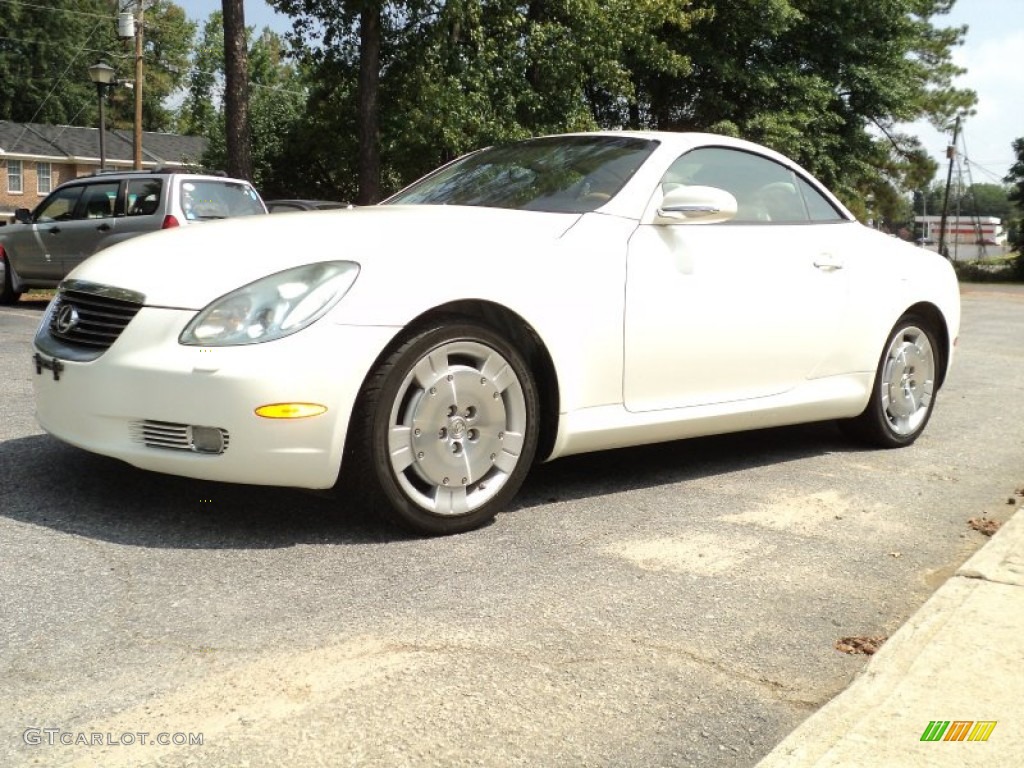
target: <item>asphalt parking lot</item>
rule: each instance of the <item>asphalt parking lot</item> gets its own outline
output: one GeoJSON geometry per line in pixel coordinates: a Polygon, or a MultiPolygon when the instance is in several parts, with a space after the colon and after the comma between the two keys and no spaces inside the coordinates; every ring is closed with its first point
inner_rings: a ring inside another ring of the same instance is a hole
{"type": "Polygon", "coordinates": [[[986,539],[967,525],[970,518],[1005,519],[1024,480],[1024,290],[969,286],[956,365],[925,436],[909,450],[864,450],[851,444],[829,423],[574,457],[537,468],[512,509],[482,530],[452,538],[421,540],[400,535],[336,501],[296,491],[221,485],[150,474],[61,444],[40,432],[32,418],[30,340],[44,305],[30,302],[0,309],[0,641],[0,765],[750,766],[852,680],[866,659],[834,650],[842,637],[889,635],[986,539]]]}

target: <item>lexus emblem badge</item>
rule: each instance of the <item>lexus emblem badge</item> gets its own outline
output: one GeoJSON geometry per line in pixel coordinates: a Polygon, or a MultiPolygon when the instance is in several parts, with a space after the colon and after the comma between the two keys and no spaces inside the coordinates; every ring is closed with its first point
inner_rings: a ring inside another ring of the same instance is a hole
{"type": "Polygon", "coordinates": [[[66,334],[77,326],[80,318],[75,307],[69,304],[66,304],[59,309],[56,319],[55,326],[56,331],[61,334],[66,334]]]}

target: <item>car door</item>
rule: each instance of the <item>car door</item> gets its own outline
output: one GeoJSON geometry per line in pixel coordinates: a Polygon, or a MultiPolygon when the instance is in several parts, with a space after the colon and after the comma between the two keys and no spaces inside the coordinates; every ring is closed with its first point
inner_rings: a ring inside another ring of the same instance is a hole
{"type": "Polygon", "coordinates": [[[116,180],[94,181],[84,185],[81,198],[76,206],[73,218],[60,228],[59,252],[63,270],[65,275],[98,250],[104,241],[111,237],[114,233],[117,222],[114,215],[121,182],[116,180]]]}
{"type": "Polygon", "coordinates": [[[116,222],[116,234],[108,239],[104,245],[111,244],[139,235],[160,230],[163,223],[163,213],[165,207],[163,203],[164,189],[163,178],[142,176],[127,179],[124,201],[124,216],[120,210],[116,222]]]}
{"type": "Polygon", "coordinates": [[[9,234],[5,232],[5,247],[18,275],[24,280],[59,280],[64,276],[62,257],[64,235],[72,221],[81,198],[84,185],[71,185],[59,188],[49,195],[33,212],[29,223],[13,226],[9,234]]]}
{"type": "Polygon", "coordinates": [[[766,156],[730,148],[703,147],[684,154],[669,168],[655,197],[654,208],[664,192],[683,185],[708,186],[729,191],[738,201],[735,219],[717,224],[681,223],[675,224],[641,223],[629,242],[624,330],[624,402],[630,411],[646,411],[735,402],[780,395],[814,376],[836,345],[848,304],[848,288],[838,234],[846,219],[799,174],[766,156]],[[820,198],[808,203],[809,194],[820,198]]]}

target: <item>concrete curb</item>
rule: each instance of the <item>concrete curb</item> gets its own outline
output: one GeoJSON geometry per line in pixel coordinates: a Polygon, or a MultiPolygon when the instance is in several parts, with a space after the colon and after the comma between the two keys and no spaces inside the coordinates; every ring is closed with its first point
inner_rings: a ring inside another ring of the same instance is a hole
{"type": "Polygon", "coordinates": [[[1024,658],[1024,577],[1024,515],[1015,515],[973,556],[898,630],[869,662],[860,676],[845,690],[799,726],[758,764],[758,768],[784,768],[840,766],[1024,766],[1024,677],[1019,669],[1024,658]],[[921,742],[921,736],[931,721],[997,721],[987,742],[921,742]]]}

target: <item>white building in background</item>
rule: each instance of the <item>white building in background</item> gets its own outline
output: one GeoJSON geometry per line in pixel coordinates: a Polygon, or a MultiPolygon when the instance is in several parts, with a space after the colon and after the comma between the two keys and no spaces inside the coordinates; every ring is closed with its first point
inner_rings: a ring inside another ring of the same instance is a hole
{"type": "MultiPolygon", "coordinates": [[[[966,245],[1005,246],[1007,235],[998,217],[988,217],[948,216],[946,222],[945,243],[951,247],[955,245],[966,245]]],[[[939,243],[941,228],[941,216],[935,215],[915,216],[916,229],[925,244],[935,246],[939,243]]]]}

